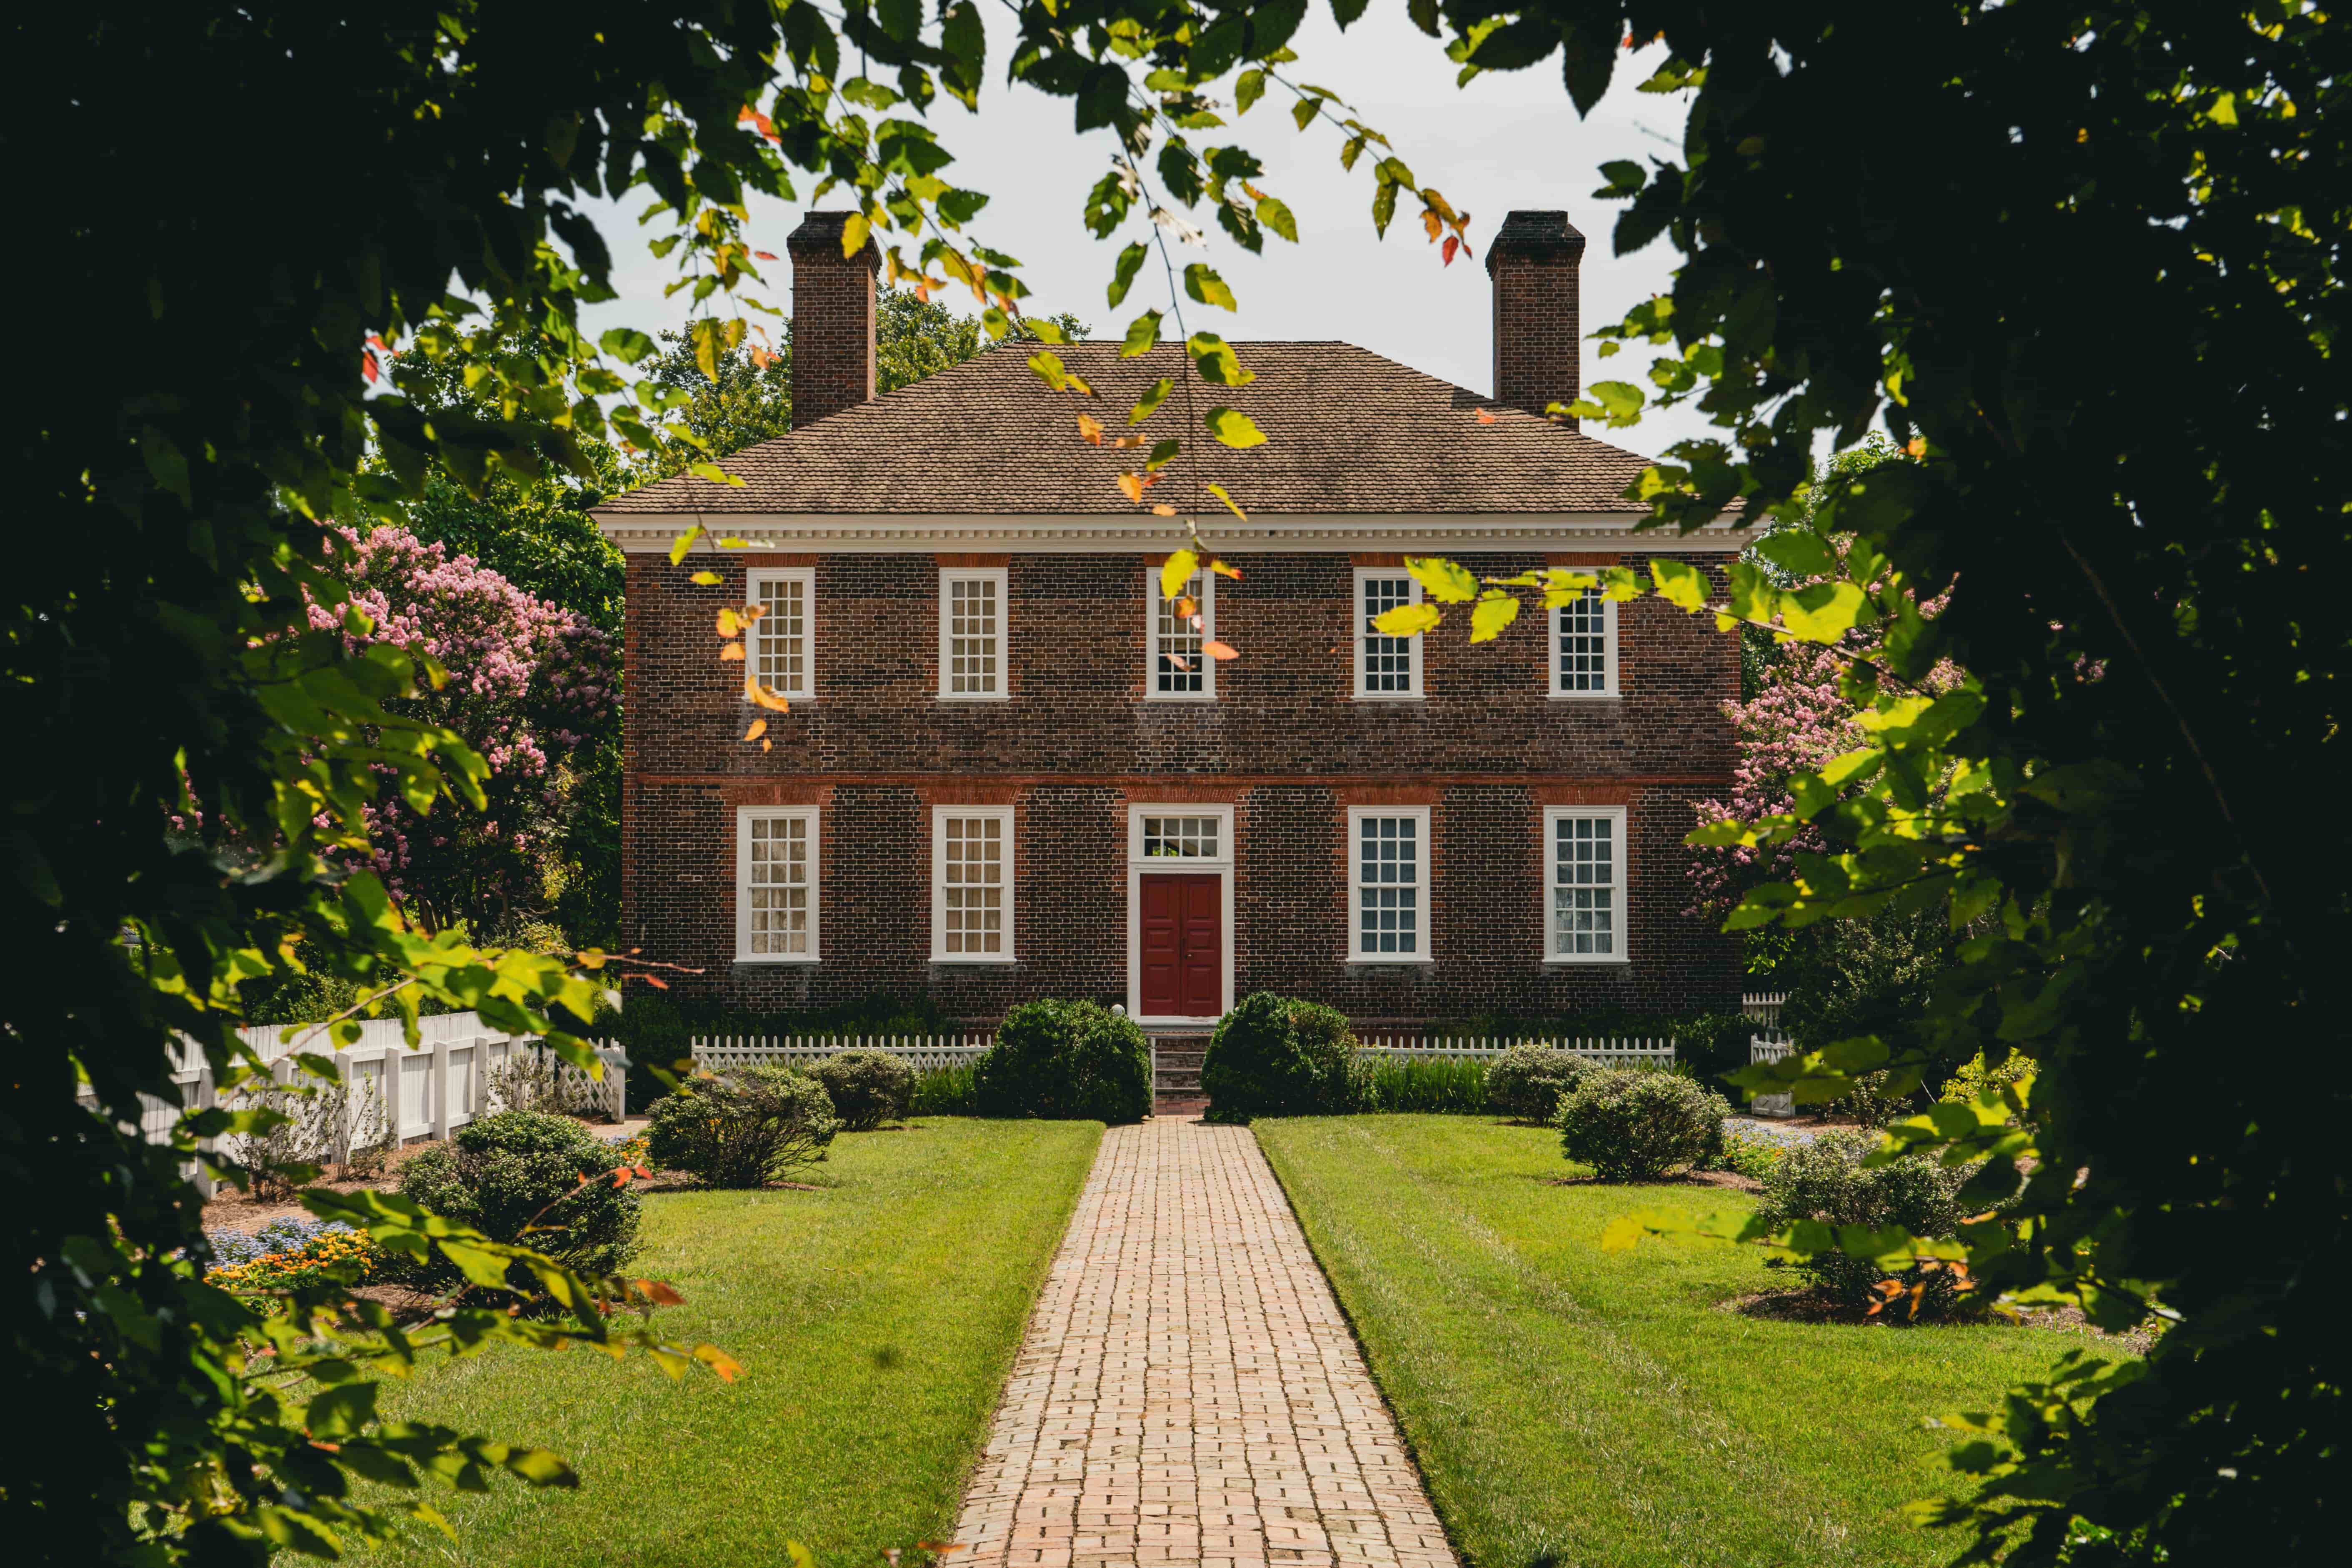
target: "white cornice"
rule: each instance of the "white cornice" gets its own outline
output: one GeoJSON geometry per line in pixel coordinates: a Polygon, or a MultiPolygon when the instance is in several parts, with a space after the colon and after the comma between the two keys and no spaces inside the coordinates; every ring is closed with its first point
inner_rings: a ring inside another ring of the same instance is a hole
{"type": "MultiPolygon", "coordinates": [[[[871,553],[992,552],[1044,553],[1146,552],[1168,550],[1184,537],[1175,520],[1121,516],[1062,517],[980,514],[919,515],[828,515],[624,513],[598,519],[603,535],[625,552],[667,552],[680,533],[698,523],[715,536],[744,539],[759,552],[871,553]]],[[[1259,515],[1247,521],[1202,522],[1200,537],[1223,552],[1322,551],[1499,552],[1554,550],[1662,553],[1718,552],[1739,547],[1727,521],[1711,524],[1696,534],[1633,531],[1626,513],[1259,515]]]]}

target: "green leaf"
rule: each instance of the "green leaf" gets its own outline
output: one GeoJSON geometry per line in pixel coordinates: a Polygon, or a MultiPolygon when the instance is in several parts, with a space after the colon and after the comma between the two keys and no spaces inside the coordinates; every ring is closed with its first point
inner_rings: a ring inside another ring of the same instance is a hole
{"type": "Polygon", "coordinates": [[[1130,410],[1129,420],[1130,426],[1142,423],[1159,408],[1173,389],[1173,379],[1163,377],[1159,380],[1130,410]]]}
{"type": "Polygon", "coordinates": [[[1293,243],[1298,243],[1297,223],[1291,210],[1277,198],[1267,196],[1258,201],[1255,214],[1264,226],[1293,243]]]}
{"type": "Polygon", "coordinates": [[[578,1479],[572,1467],[559,1456],[542,1447],[509,1448],[502,1465],[511,1474],[534,1486],[577,1487],[578,1479]]]}
{"type": "Polygon", "coordinates": [[[709,462],[696,462],[689,465],[687,471],[709,482],[729,486],[740,487],[745,482],[742,479],[725,470],[716,464],[709,462]]]}
{"type": "Polygon", "coordinates": [[[1758,553],[1800,579],[1831,576],[1837,571],[1837,559],[1829,542],[1808,528],[1790,528],[1772,532],[1755,545],[1758,553]]]}
{"type": "Polygon", "coordinates": [[[1491,641],[1517,618],[1522,604],[1518,598],[1501,590],[1490,589],[1482,595],[1473,609],[1471,643],[1491,641]]]}
{"type": "Polygon", "coordinates": [[[1242,367],[1231,346],[1215,334],[1198,332],[1188,339],[1187,349],[1195,360],[1196,366],[1203,380],[1214,384],[1232,386],[1244,385],[1255,380],[1255,374],[1242,367]]]}
{"type": "Polygon", "coordinates": [[[1433,628],[1442,622],[1443,613],[1437,606],[1425,604],[1409,604],[1393,607],[1374,618],[1373,626],[1381,635],[1398,637],[1409,637],[1433,628]]]}
{"type": "Polygon", "coordinates": [[[1029,356],[1027,363],[1034,374],[1054,390],[1062,391],[1068,387],[1070,380],[1069,373],[1061,358],[1048,350],[1039,352],[1029,356]]]}
{"type": "Polygon", "coordinates": [[[654,353],[657,345],[648,334],[632,329],[615,328],[604,332],[598,341],[601,347],[626,363],[636,363],[654,353]]]}
{"type": "Polygon", "coordinates": [[[866,245],[870,235],[870,223],[862,212],[853,212],[845,219],[842,236],[842,251],[845,258],[855,258],[866,245]]]}
{"type": "Polygon", "coordinates": [[[1199,567],[1199,555],[1188,547],[1172,553],[1161,568],[1160,583],[1163,598],[1171,600],[1181,597],[1199,567]]]}
{"type": "Polygon", "coordinates": [[[1159,342],[1159,331],[1163,314],[1156,309],[1145,312],[1129,324],[1122,343],[1121,357],[1133,357],[1147,352],[1159,342]]]}
{"type": "Polygon", "coordinates": [[[1241,73],[1235,79],[1235,103],[1237,114],[1245,114],[1263,96],[1265,87],[1265,71],[1258,68],[1251,68],[1241,73]]]}
{"type": "Polygon", "coordinates": [[[1867,602],[1864,590],[1852,582],[1817,584],[1796,592],[1779,595],[1780,617],[1788,629],[1801,639],[1823,645],[1834,643],[1853,628],[1867,602]]]}
{"type": "Polygon", "coordinates": [[[1179,455],[1181,448],[1180,440],[1170,438],[1158,441],[1151,449],[1145,464],[1146,472],[1156,472],[1179,455]]]}
{"type": "Polygon", "coordinates": [[[379,1384],[364,1382],[352,1382],[326,1390],[310,1400],[305,1409],[304,1423],[311,1437],[331,1440],[354,1436],[376,1418],[376,1401],[379,1384]]]}
{"type": "Polygon", "coordinates": [[[1266,437],[1247,416],[1228,407],[1217,406],[1207,410],[1203,423],[1219,442],[1231,447],[1246,448],[1265,443],[1266,437]]]}
{"type": "Polygon", "coordinates": [[[1192,263],[1185,268],[1183,278],[1186,292],[1193,300],[1231,310],[1237,310],[1237,303],[1230,289],[1215,271],[1203,263],[1192,263]]]}
{"type": "Polygon", "coordinates": [[[1685,611],[1696,612],[1703,607],[1706,600],[1708,584],[1703,573],[1685,563],[1664,559],[1654,559],[1651,564],[1653,578],[1662,597],[1685,611]]]}
{"type": "Polygon", "coordinates": [[[1474,575],[1456,563],[1444,558],[1418,558],[1407,556],[1404,563],[1409,574],[1421,584],[1429,596],[1444,604],[1466,603],[1475,598],[1479,591],[1474,575]]]}
{"type": "Polygon", "coordinates": [[[1126,246],[1116,261],[1114,278],[1108,289],[1108,304],[1114,309],[1122,303],[1140,268],[1149,257],[1145,244],[1136,242],[1126,246]]]}
{"type": "Polygon", "coordinates": [[[1221,485],[1210,481],[1203,487],[1228,508],[1237,518],[1246,521],[1248,514],[1228,493],[1221,485]]]}
{"type": "Polygon", "coordinates": [[[436,1244],[445,1258],[460,1270],[471,1283],[488,1289],[503,1289],[507,1282],[508,1259],[499,1254],[446,1237],[436,1238],[436,1244]]]}
{"type": "Polygon", "coordinates": [[[1588,403],[1597,400],[1602,416],[1613,426],[1626,426],[1636,421],[1644,404],[1644,393],[1633,384],[1605,380],[1588,388],[1588,403]]]}

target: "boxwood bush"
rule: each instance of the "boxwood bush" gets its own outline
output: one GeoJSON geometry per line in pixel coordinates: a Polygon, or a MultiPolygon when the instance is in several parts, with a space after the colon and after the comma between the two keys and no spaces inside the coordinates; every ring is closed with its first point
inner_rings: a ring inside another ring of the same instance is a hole
{"type": "Polygon", "coordinates": [[[1093,1120],[1112,1123],[1139,1121],[1150,1113],[1153,1096],[1150,1041],[1134,1021],[1089,1001],[1048,1000],[1026,1003],[1010,1010],[1000,1026],[996,1044],[977,1061],[973,1070],[973,1095],[981,1113],[987,1116],[1093,1120]]]}
{"type": "MultiPolygon", "coordinates": [[[[1931,1157],[1911,1154],[1877,1167],[1864,1167],[1864,1161],[1882,1142],[1874,1133],[1832,1129],[1782,1152],[1765,1174],[1757,1219],[1777,1230],[1804,1220],[1880,1228],[1898,1225],[1916,1237],[1950,1237],[1962,1219],[1957,1194],[1970,1172],[1946,1168],[1931,1157]]],[[[1881,1298],[1880,1286],[1892,1277],[1906,1293],[1915,1286],[1921,1289],[1915,1315],[1906,1300],[1899,1310],[1880,1314],[1895,1321],[1948,1316],[1958,1294],[1953,1273],[1943,1268],[1915,1265],[1894,1276],[1874,1261],[1833,1251],[1805,1256],[1794,1265],[1822,1293],[1849,1307],[1862,1308],[1881,1298]]]]}
{"type": "Polygon", "coordinates": [[[1561,1097],[1596,1069],[1594,1065],[1566,1049],[1547,1044],[1525,1043],[1513,1045],[1488,1062],[1485,1078],[1488,1110],[1525,1121],[1549,1123],[1555,1115],[1561,1097]]]}
{"type": "MultiPolygon", "coordinates": [[[[429,1147],[400,1169],[399,1192],[437,1214],[473,1225],[496,1241],[520,1242],[524,1226],[545,1209],[541,1226],[562,1227],[533,1232],[526,1243],[592,1278],[617,1270],[635,1250],[641,1205],[636,1188],[583,1179],[611,1171],[620,1163],[616,1149],[578,1121],[537,1111],[511,1110],[478,1118],[458,1130],[447,1143],[429,1147]]],[[[519,1265],[512,1276],[519,1292],[533,1289],[519,1265]]],[[[436,1257],[434,1263],[418,1268],[449,1269],[436,1257]]]]}
{"type": "Polygon", "coordinates": [[[1356,1110],[1369,1094],[1374,1064],[1362,1057],[1346,1016],[1328,1006],[1260,992],[1244,999],[1219,1022],[1205,1053],[1201,1081],[1211,1101],[1210,1114],[1218,1120],[1245,1121],[1255,1116],[1333,1114],[1356,1110]]]}
{"type": "Polygon", "coordinates": [[[1722,1122],[1729,1109],[1725,1099],[1682,1074],[1659,1070],[1596,1068],[1559,1100],[1556,1121],[1561,1130],[1564,1157],[1591,1166],[1603,1180],[1652,1180],[1709,1157],[1722,1148],[1722,1122]]]}
{"type": "Polygon", "coordinates": [[[734,1068],[723,1075],[703,1075],[681,1080],[677,1089],[654,1106],[651,1117],[650,1156],[656,1164],[690,1174],[717,1188],[756,1188],[787,1177],[794,1171],[821,1158],[841,1127],[828,1092],[814,1077],[781,1064],[767,1063],[734,1068]]]}
{"type": "Polygon", "coordinates": [[[879,1050],[860,1048],[845,1051],[814,1064],[813,1074],[825,1088],[843,1129],[849,1131],[871,1131],[886,1121],[904,1116],[911,1104],[917,1080],[916,1070],[899,1057],[879,1050]]]}

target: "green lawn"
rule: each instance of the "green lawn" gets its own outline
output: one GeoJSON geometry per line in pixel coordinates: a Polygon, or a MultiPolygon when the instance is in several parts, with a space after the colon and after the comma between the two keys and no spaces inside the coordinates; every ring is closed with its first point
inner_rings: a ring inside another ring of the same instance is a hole
{"type": "Polygon", "coordinates": [[[675,1385],[641,1356],[618,1364],[597,1353],[504,1351],[433,1366],[385,1393],[385,1413],[548,1446],[572,1460],[583,1479],[577,1491],[536,1491],[500,1482],[487,1495],[426,1494],[453,1521],[457,1543],[417,1525],[396,1551],[367,1554],[371,1563],[721,1565],[783,1563],[786,1539],[805,1542],[824,1564],[878,1564],[880,1550],[949,1532],[1027,1317],[1101,1134],[1099,1123],[931,1120],[909,1131],[842,1135],[809,1192],[654,1194],[646,1201],[645,1250],[631,1270],[672,1280],[687,1299],[661,1319],[674,1336],[719,1343],[746,1369],[731,1387],[701,1372],[675,1385]]]}
{"type": "Polygon", "coordinates": [[[1553,1132],[1466,1117],[1383,1116],[1258,1121],[1255,1129],[1362,1341],[1454,1542],[1475,1568],[1941,1563],[1958,1553],[1961,1537],[1914,1528],[1899,1512],[1906,1500],[1958,1489],[1941,1458],[1954,1436],[1922,1428],[1922,1416],[1985,1404],[2084,1341],[2068,1332],[2004,1327],[1892,1329],[1762,1321],[1720,1308],[1726,1300],[1785,1286],[1755,1250],[1689,1240],[1644,1242],[1633,1253],[1603,1254],[1598,1237],[1612,1216],[1634,1209],[1744,1210],[1751,1199],[1719,1188],[1550,1184],[1570,1173],[1553,1132]]]}

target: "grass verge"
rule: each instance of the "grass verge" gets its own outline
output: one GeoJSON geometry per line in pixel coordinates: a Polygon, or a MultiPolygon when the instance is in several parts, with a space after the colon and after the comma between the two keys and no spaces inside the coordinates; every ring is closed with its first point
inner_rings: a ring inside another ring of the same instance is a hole
{"type": "Polygon", "coordinates": [[[1950,1561],[1964,1542],[1909,1524],[1903,1504],[1958,1489],[1942,1458],[1957,1435],[1926,1429],[1923,1416],[1991,1406],[2008,1383],[2041,1372],[2085,1338],[2062,1331],[1990,1326],[1893,1328],[1778,1321],[1747,1316],[1726,1304],[1789,1285],[1755,1250],[1690,1240],[1646,1241],[1632,1253],[1602,1254],[1598,1240],[1609,1219],[1632,1210],[1745,1211],[1753,1199],[1722,1188],[1558,1184],[1570,1174],[1554,1132],[1460,1117],[1361,1116],[1258,1121],[1254,1128],[1360,1337],[1454,1542],[1475,1568],[1655,1568],[1799,1563],[1930,1564],[1950,1561]]]}
{"type": "Polygon", "coordinates": [[[701,1374],[676,1385],[640,1356],[617,1364],[596,1353],[500,1350],[430,1367],[384,1393],[385,1414],[548,1447],[570,1458],[583,1479],[577,1491],[536,1491],[497,1483],[488,1494],[426,1493],[453,1521],[456,1543],[420,1525],[395,1548],[362,1556],[368,1563],[774,1565],[788,1538],[806,1543],[823,1564],[878,1563],[880,1552],[949,1532],[1030,1310],[1102,1133],[1097,1123],[933,1120],[904,1131],[843,1134],[814,1177],[819,1191],[652,1194],[646,1204],[645,1250],[630,1271],[671,1280],[687,1299],[661,1319],[674,1338],[716,1342],[741,1363],[746,1374],[730,1387],[701,1374]]]}

